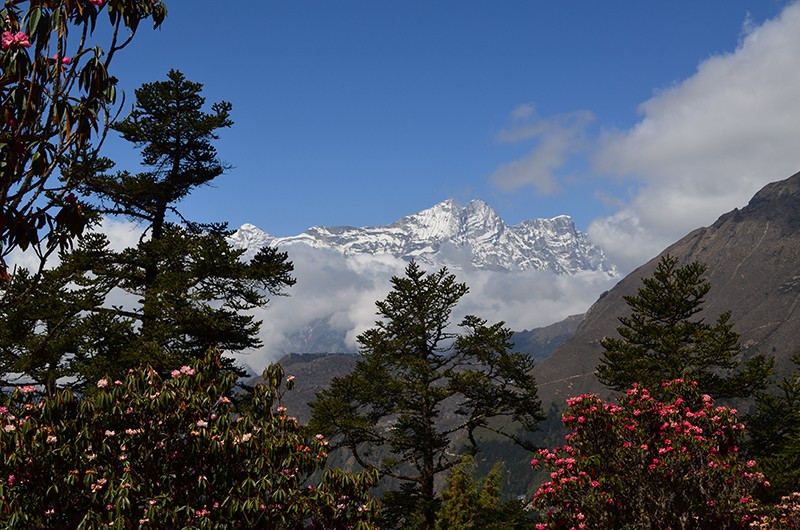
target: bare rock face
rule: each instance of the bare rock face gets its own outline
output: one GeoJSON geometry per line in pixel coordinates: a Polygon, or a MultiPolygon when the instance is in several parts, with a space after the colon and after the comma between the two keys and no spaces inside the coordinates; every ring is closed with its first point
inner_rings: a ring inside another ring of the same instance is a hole
{"type": "MultiPolygon", "coordinates": [[[[795,368],[789,359],[800,351],[800,172],[785,180],[769,184],[756,194],[746,207],[724,214],[712,226],[697,229],[662,252],[677,257],[683,263],[698,261],[707,265],[706,277],[711,285],[701,316],[711,322],[726,309],[731,311],[734,330],[740,334],[745,358],[758,353],[773,355],[776,359],[776,371],[778,378],[795,368]]],[[[652,275],[661,256],[658,256],[624,278],[612,289],[602,295],[590,309],[573,337],[537,366],[536,373],[542,398],[548,402],[562,402],[566,397],[586,392],[608,395],[609,391],[597,381],[594,372],[602,352],[598,340],[605,336],[617,336],[618,317],[631,313],[622,297],[635,294],[644,278],[652,275]]]]}

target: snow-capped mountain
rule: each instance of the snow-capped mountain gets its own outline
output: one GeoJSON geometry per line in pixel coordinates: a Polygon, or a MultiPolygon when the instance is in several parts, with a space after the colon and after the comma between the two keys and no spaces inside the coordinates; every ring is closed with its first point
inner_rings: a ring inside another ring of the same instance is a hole
{"type": "Polygon", "coordinates": [[[230,238],[235,246],[255,250],[266,245],[284,248],[291,245],[303,244],[316,248],[332,249],[346,256],[362,254],[388,254],[407,260],[413,259],[422,263],[462,268],[471,266],[480,269],[513,271],[532,270],[549,270],[558,274],[569,274],[589,270],[606,272],[610,275],[616,275],[616,268],[607,261],[601,249],[589,242],[585,234],[576,229],[570,217],[560,216],[550,219],[533,219],[511,226],[505,224],[495,210],[482,200],[474,200],[462,207],[453,200],[448,200],[420,212],[406,216],[387,226],[357,228],[348,226],[332,227],[316,226],[297,236],[274,237],[250,224],[244,225],[230,238]]]}

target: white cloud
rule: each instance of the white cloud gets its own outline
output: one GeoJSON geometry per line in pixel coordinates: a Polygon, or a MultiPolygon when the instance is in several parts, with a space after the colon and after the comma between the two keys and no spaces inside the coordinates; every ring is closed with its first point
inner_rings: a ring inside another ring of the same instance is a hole
{"type": "Polygon", "coordinates": [[[628,179],[634,184],[634,191],[620,211],[608,217],[595,220],[589,228],[590,237],[607,251],[611,260],[625,272],[642,263],[695,228],[711,224],[719,215],[745,204],[764,184],[786,178],[800,170],[800,151],[797,147],[800,118],[800,5],[795,3],[785,8],[780,16],[755,28],[749,19],[744,21],[742,37],[735,52],[711,57],[701,62],[693,76],[674,86],[661,90],[640,106],[641,120],[629,130],[609,132],[602,136],[593,163],[596,173],[628,179]]]}
{"type": "MultiPolygon", "coordinates": [[[[90,230],[105,234],[109,239],[110,248],[116,251],[135,246],[141,237],[142,231],[134,222],[118,221],[108,218],[103,218],[98,226],[92,227],[90,230]]],[[[31,248],[24,252],[15,247],[7,260],[10,267],[16,266],[33,270],[37,270],[39,266],[39,259],[31,248]]],[[[59,254],[55,252],[47,259],[46,268],[54,268],[60,263],[59,254]]]]}
{"type": "MultiPolygon", "coordinates": [[[[312,326],[321,321],[343,339],[347,351],[357,352],[356,336],[374,325],[377,318],[375,302],[384,299],[391,288],[390,279],[394,274],[402,276],[407,262],[387,255],[360,255],[347,258],[334,251],[310,248],[299,243],[285,248],[294,264],[297,283],[289,292],[290,296],[273,298],[267,307],[255,313],[263,322],[260,337],[264,344],[263,349],[236,357],[259,374],[267,364],[296,349],[297,336],[305,334],[312,326]]],[[[467,284],[470,291],[456,308],[450,321],[455,324],[466,314],[474,314],[492,323],[503,320],[513,330],[529,329],[554,323],[570,315],[585,312],[602,292],[610,288],[616,280],[605,273],[584,273],[571,276],[560,276],[549,272],[535,271],[508,273],[472,269],[464,270],[451,269],[459,281],[467,284]]],[[[422,265],[430,273],[440,267],[422,265]]]]}
{"type": "Polygon", "coordinates": [[[293,351],[297,351],[297,338],[311,332],[312,326],[319,325],[330,328],[339,337],[345,339],[345,346],[350,351],[357,351],[355,337],[372,325],[375,320],[375,301],[384,298],[390,288],[389,279],[403,270],[405,263],[390,256],[377,256],[372,260],[368,255],[346,260],[340,253],[325,249],[313,249],[303,244],[294,244],[285,248],[295,267],[294,275],[298,283],[287,291],[288,296],[272,298],[265,308],[253,312],[262,322],[260,336],[264,346],[257,351],[247,353],[236,357],[252,368],[255,373],[260,373],[266,365],[293,351]]]}
{"type": "Polygon", "coordinates": [[[535,119],[533,106],[523,104],[512,111],[511,118],[516,123],[513,127],[501,130],[497,136],[498,141],[506,143],[516,143],[535,138],[538,144],[524,157],[498,167],[490,177],[492,184],[504,191],[510,191],[529,185],[545,195],[555,193],[559,189],[557,175],[558,170],[563,167],[569,154],[583,146],[585,130],[594,119],[594,115],[587,111],[580,111],[554,116],[549,118],[535,119]]]}
{"type": "Polygon", "coordinates": [[[525,103],[517,106],[511,113],[511,119],[514,121],[519,121],[527,119],[531,117],[535,112],[535,108],[533,104],[529,103],[525,103]]]}

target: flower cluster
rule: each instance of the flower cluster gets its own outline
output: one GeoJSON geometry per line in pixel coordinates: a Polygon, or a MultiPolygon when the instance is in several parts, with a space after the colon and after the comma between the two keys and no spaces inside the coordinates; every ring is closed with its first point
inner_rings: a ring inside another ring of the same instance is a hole
{"type": "Polygon", "coordinates": [[[788,496],[784,496],[778,504],[774,506],[764,508],[760,514],[756,516],[750,524],[750,528],[762,530],[795,530],[800,528],[800,492],[795,492],[788,496]]]}
{"type": "Polygon", "coordinates": [[[757,508],[753,493],[769,485],[753,461],[745,461],[739,450],[744,428],[737,418],[735,409],[715,405],[709,396],[700,394],[695,383],[676,380],[663,384],[663,388],[672,398],[662,401],[653,398],[647,389],[637,386],[629,390],[616,404],[606,402],[594,395],[583,395],[569,400],[562,420],[569,430],[563,447],[553,450],[541,450],[531,464],[550,471],[550,479],[542,484],[533,496],[533,505],[543,516],[538,528],[601,528],[650,527],[654,520],[663,528],[684,528],[686,521],[711,524],[726,528],[727,523],[746,521],[757,508]]]}
{"type": "MultiPolygon", "coordinates": [[[[160,528],[300,528],[317,529],[374,528],[378,505],[366,492],[378,480],[374,472],[351,474],[336,470],[323,471],[328,448],[324,437],[308,435],[295,419],[274,412],[279,389],[268,384],[256,386],[246,407],[233,398],[237,375],[222,371],[214,355],[200,363],[175,370],[173,377],[164,379],[151,369],[133,370],[122,380],[101,379],[80,399],[68,390],[41,397],[33,388],[20,388],[10,395],[0,397],[0,449],[5,457],[0,462],[0,527],[56,529],[85,527],[148,528],[157,520],[160,528]],[[313,476],[314,487],[307,487],[313,476]]],[[[264,381],[284,381],[281,367],[271,366],[264,381]]]]}
{"type": "Polygon", "coordinates": [[[171,375],[174,379],[183,375],[191,376],[195,374],[195,370],[188,366],[184,365],[180,369],[172,370],[171,375]]]}
{"type": "Polygon", "coordinates": [[[0,38],[1,46],[3,50],[7,50],[12,46],[30,47],[31,45],[29,37],[26,33],[20,31],[15,33],[9,31],[5,31],[0,38]]]}

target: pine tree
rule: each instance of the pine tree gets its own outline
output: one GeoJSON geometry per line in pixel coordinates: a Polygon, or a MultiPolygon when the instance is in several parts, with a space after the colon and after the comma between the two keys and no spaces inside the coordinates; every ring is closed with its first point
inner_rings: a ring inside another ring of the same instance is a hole
{"type": "MultiPolygon", "coordinates": [[[[270,247],[261,248],[247,264],[241,260],[244,250],[233,248],[226,238],[232,233],[225,224],[193,222],[182,216],[177,204],[194,190],[223,174],[227,167],[219,161],[213,142],[219,129],[231,126],[229,102],[213,103],[210,113],[204,111],[205,101],[201,94],[202,84],[187,81],[182,73],[172,70],[165,81],[149,83],[136,91],[136,106],[128,118],[113,127],[141,150],[145,171],[135,174],[124,171],[109,173],[113,162],[87,157],[72,166],[88,171],[102,171],[82,185],[79,191],[95,199],[99,213],[135,220],[144,230],[137,246],[114,251],[107,237],[94,233],[82,237],[75,251],[61,253],[61,265],[47,274],[48,284],[35,288],[28,286],[32,307],[53,305],[55,296],[67,301],[71,299],[93,300],[89,307],[78,304],[62,311],[63,319],[83,340],[57,344],[49,338],[47,316],[35,311],[17,315],[33,340],[50,340],[49,362],[61,366],[60,377],[70,376],[77,385],[109,373],[118,373],[140,364],[148,364],[160,372],[202,357],[211,346],[232,352],[257,348],[261,343],[257,336],[260,324],[248,311],[266,304],[268,295],[279,295],[294,282],[287,254],[270,247]]],[[[23,361],[33,350],[19,350],[17,369],[45,385],[23,361]]],[[[0,344],[16,342],[22,335],[7,328],[8,333],[0,334],[0,344]]],[[[230,359],[225,358],[227,368],[235,367],[230,359]]]]}
{"type": "Polygon", "coordinates": [[[755,356],[745,363],[740,360],[741,350],[738,334],[733,331],[730,311],[723,312],[713,325],[706,322],[699,314],[711,285],[704,277],[706,266],[695,261],[679,267],[677,258],[665,254],[660,261],[652,277],[643,279],[643,285],[635,296],[626,296],[625,300],[632,311],[632,315],[618,318],[622,325],[617,330],[621,338],[605,337],[601,342],[604,351],[597,370],[598,378],[604,385],[621,392],[638,382],[656,392],[662,382],[683,378],[697,381],[703,390],[715,397],[746,397],[763,388],[772,369],[773,360],[761,355],[755,356]]]}
{"type": "Polygon", "coordinates": [[[350,375],[333,380],[330,388],[319,393],[312,407],[311,429],[334,437],[334,444],[343,448],[362,466],[379,468],[383,476],[401,482],[400,491],[390,491],[383,500],[387,513],[401,516],[387,525],[433,530],[438,502],[434,484],[437,477],[453,468],[460,461],[457,444],[466,442],[475,449],[478,431],[487,430],[522,441],[516,428],[533,430],[543,415],[534,380],[531,374],[532,360],[528,355],[511,352],[511,331],[499,323],[490,325],[476,316],[467,316],[460,323],[462,334],[451,331],[449,320],[452,310],[469,289],[445,269],[427,275],[413,262],[406,267],[405,276],[392,278],[393,289],[383,301],[376,302],[380,319],[374,327],[358,337],[362,357],[350,375]]]}
{"type": "Polygon", "coordinates": [[[90,179],[81,190],[99,199],[101,213],[128,217],[144,226],[144,235],[138,246],[115,253],[100,241],[95,248],[82,247],[74,258],[80,260],[83,252],[110,254],[105,267],[92,267],[93,274],[114,279],[113,285],[139,298],[140,304],[135,310],[118,310],[118,316],[136,322],[138,330],[135,348],[153,367],[162,368],[193,358],[201,358],[211,346],[229,351],[252,349],[260,345],[257,335],[260,323],[242,312],[266,304],[266,294],[278,295],[295,281],[289,276],[293,268],[286,255],[273,248],[262,248],[248,264],[240,261],[243,250],[234,249],[226,239],[231,233],[225,224],[199,223],[187,220],[178,210],[178,203],[196,188],[208,184],[228,169],[219,159],[213,143],[218,137],[217,131],[231,126],[231,104],[223,101],[211,104],[211,113],[204,111],[205,104],[200,83],[188,81],[180,71],[170,70],[166,80],[146,84],[136,90],[136,105],[129,117],[112,127],[142,152],[142,164],[149,170],[135,174],[123,171],[90,179]]]}
{"type": "MultiPolygon", "coordinates": [[[[800,491],[800,371],[796,371],[784,378],[773,391],[760,393],[757,398],[755,412],[746,418],[750,436],[748,453],[758,461],[773,486],[766,491],[766,496],[776,502],[781,496],[800,491]]],[[[796,366],[800,366],[800,355],[795,355],[792,359],[796,366]]]]}
{"type": "Polygon", "coordinates": [[[481,530],[485,529],[506,530],[526,529],[532,526],[524,511],[522,503],[516,500],[503,501],[500,497],[500,485],[502,462],[496,463],[485,478],[479,481],[472,477],[476,467],[472,456],[464,455],[460,463],[451,470],[446,486],[441,495],[442,503],[436,519],[435,530],[481,530]]]}
{"type": "Polygon", "coordinates": [[[41,385],[46,394],[51,395],[56,391],[58,382],[63,378],[70,378],[73,385],[83,384],[82,368],[93,359],[114,359],[114,346],[131,341],[134,335],[130,324],[93,309],[101,305],[107,292],[102,280],[75,273],[74,269],[63,266],[37,275],[25,269],[18,269],[8,282],[0,283],[0,290],[5,298],[16,300],[13,304],[0,304],[0,373],[5,375],[4,386],[12,386],[33,381],[41,385]]]}

